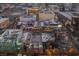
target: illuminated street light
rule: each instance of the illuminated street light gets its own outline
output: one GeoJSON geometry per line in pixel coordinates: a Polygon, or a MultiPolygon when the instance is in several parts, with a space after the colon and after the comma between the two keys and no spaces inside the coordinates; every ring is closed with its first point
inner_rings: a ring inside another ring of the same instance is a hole
{"type": "Polygon", "coordinates": [[[63,26],[62,25],[58,25],[59,28],[63,26]]]}

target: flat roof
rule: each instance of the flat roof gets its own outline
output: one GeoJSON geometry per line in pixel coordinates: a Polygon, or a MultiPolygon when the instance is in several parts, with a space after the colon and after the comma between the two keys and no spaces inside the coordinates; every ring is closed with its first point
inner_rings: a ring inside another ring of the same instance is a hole
{"type": "Polygon", "coordinates": [[[67,18],[71,20],[73,15],[69,12],[59,12],[60,14],[67,18]]]}
{"type": "Polygon", "coordinates": [[[78,17],[79,16],[79,12],[57,12],[70,20],[72,20],[72,17],[78,17]]]}
{"type": "Polygon", "coordinates": [[[4,22],[5,20],[9,20],[9,18],[1,18],[0,21],[0,23],[4,22]]]}
{"type": "Polygon", "coordinates": [[[39,20],[41,21],[46,20],[50,20],[54,19],[54,15],[49,13],[39,13],[39,20]]]}

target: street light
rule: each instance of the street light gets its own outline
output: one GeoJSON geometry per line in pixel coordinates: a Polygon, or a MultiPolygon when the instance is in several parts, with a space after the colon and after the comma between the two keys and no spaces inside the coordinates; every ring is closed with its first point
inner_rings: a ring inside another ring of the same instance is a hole
{"type": "Polygon", "coordinates": [[[62,25],[58,25],[59,28],[63,26],[62,25]]]}

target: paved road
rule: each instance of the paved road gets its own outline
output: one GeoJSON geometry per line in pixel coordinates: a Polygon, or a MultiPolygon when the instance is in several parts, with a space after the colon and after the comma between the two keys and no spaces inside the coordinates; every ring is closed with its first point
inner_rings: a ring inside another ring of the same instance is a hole
{"type": "Polygon", "coordinates": [[[41,37],[41,33],[32,33],[32,36],[31,41],[34,45],[38,47],[38,46],[42,44],[41,37]]]}

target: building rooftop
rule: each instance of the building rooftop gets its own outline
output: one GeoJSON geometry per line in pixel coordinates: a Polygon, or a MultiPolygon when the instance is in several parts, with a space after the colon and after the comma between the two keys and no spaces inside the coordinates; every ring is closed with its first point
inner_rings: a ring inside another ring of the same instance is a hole
{"type": "Polygon", "coordinates": [[[59,13],[70,20],[72,20],[72,17],[75,16],[79,16],[79,12],[59,12],[59,13]]]}

